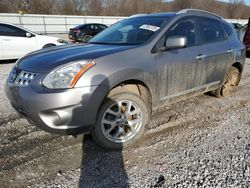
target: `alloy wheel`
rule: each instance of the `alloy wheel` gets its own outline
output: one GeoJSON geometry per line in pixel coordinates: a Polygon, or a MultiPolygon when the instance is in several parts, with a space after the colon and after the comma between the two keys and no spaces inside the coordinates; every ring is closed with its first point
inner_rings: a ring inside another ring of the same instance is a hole
{"type": "Polygon", "coordinates": [[[103,114],[102,120],[101,123],[101,129],[104,136],[109,140],[115,143],[123,143],[135,137],[139,131],[142,125],[143,121],[143,116],[142,111],[136,103],[132,101],[128,100],[118,100],[120,101],[115,101],[107,108],[103,114]]]}

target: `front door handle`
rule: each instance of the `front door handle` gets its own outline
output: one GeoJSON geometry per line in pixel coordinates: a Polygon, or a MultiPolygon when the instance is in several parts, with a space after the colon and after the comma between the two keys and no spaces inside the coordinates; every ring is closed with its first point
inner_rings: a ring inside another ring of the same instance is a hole
{"type": "Polygon", "coordinates": [[[9,39],[4,38],[4,39],[1,40],[5,41],[11,41],[11,39],[9,39]]]}
{"type": "Polygon", "coordinates": [[[199,54],[201,55],[196,56],[196,59],[199,60],[203,60],[207,58],[207,56],[205,55],[199,54]]]}

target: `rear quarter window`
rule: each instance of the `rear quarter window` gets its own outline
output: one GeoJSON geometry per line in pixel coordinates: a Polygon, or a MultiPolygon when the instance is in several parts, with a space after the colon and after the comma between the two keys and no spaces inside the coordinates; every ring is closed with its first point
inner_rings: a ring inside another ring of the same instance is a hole
{"type": "Polygon", "coordinates": [[[231,35],[237,36],[235,30],[231,24],[229,23],[222,23],[222,25],[225,31],[228,36],[233,36],[231,35]]]}
{"type": "Polygon", "coordinates": [[[98,25],[99,28],[103,30],[107,28],[107,26],[103,25],[98,25]]]}

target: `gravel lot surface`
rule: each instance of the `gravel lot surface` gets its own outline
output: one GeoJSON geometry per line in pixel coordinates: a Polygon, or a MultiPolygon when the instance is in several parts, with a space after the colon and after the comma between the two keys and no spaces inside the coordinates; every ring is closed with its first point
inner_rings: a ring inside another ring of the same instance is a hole
{"type": "Polygon", "coordinates": [[[220,99],[207,95],[202,95],[167,106],[155,112],[149,125],[148,130],[138,145],[121,152],[107,152],[97,146],[91,138],[80,136],[76,138],[69,136],[59,136],[47,133],[31,125],[24,119],[19,118],[10,106],[4,94],[3,88],[6,77],[13,64],[4,62],[0,63],[0,174],[0,187],[98,187],[250,187],[250,61],[248,58],[240,85],[232,96],[220,99]]]}

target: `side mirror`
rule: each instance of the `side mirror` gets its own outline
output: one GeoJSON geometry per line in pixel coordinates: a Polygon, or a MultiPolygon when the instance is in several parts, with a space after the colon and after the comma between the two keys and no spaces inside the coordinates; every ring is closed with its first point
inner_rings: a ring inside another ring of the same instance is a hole
{"type": "Polygon", "coordinates": [[[31,38],[32,36],[32,34],[28,32],[27,31],[26,36],[27,38],[31,38]]]}
{"type": "Polygon", "coordinates": [[[188,39],[186,38],[188,37],[178,36],[171,36],[167,38],[165,42],[164,50],[174,49],[183,48],[187,46],[188,39]]]}

